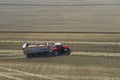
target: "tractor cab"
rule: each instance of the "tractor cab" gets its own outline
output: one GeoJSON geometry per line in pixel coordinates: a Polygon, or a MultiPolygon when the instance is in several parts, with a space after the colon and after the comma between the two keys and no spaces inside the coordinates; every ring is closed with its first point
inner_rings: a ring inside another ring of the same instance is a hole
{"type": "Polygon", "coordinates": [[[62,43],[58,42],[56,44],[55,42],[55,47],[58,48],[59,53],[61,53],[65,50],[64,49],[62,45],[62,43]]]}

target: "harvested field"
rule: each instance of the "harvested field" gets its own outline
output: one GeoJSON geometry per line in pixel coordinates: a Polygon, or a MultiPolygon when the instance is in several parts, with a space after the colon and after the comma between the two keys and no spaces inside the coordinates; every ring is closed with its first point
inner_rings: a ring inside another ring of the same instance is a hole
{"type": "Polygon", "coordinates": [[[33,0],[35,1],[29,0],[11,0],[13,1],[5,0],[0,0],[0,31],[37,31],[41,32],[48,31],[52,32],[56,31],[75,32],[116,32],[120,32],[120,9],[120,1],[116,0],[49,0],[33,0]]]}
{"type": "Polygon", "coordinates": [[[119,38],[120,40],[120,34],[118,33],[91,33],[42,33],[2,33],[1,31],[0,36],[1,36],[0,41],[0,79],[3,80],[7,79],[8,80],[119,80],[120,78],[120,51],[120,43],[119,38]],[[23,54],[22,49],[21,47],[24,42],[40,42],[45,40],[50,42],[51,43],[58,41],[62,41],[62,43],[70,46],[73,52],[70,56],[47,57],[47,56],[35,58],[27,59],[23,54]]]}
{"type": "Polygon", "coordinates": [[[6,49],[21,50],[22,46],[23,43],[28,42],[36,42],[47,41],[52,44],[53,43],[57,41],[59,41],[66,45],[70,46],[72,50],[73,51],[90,52],[107,52],[120,53],[120,34],[118,33],[0,33],[1,38],[0,39],[0,46],[1,44],[0,48],[3,49],[8,50],[6,49]]]}
{"type": "Polygon", "coordinates": [[[0,80],[120,80],[120,0],[0,0],[0,80]],[[55,57],[45,56],[34,58],[29,59],[24,56],[21,48],[23,43],[28,42],[40,42],[42,41],[48,41],[51,45],[55,42],[59,41],[66,45],[70,46],[72,50],[72,54],[69,56],[57,56],[55,57]]]}
{"type": "Polygon", "coordinates": [[[99,33],[95,32],[91,33],[93,32],[89,33],[90,32],[86,33],[82,32],[84,33],[58,33],[60,32],[54,33],[55,32],[51,33],[43,33],[35,32],[37,33],[27,32],[7,32],[9,33],[5,32],[1,32],[0,35],[0,41],[72,41],[76,42],[74,41],[79,42],[79,41],[82,42],[120,42],[120,33],[111,33],[113,32],[109,33],[99,33]]]}
{"type": "Polygon", "coordinates": [[[91,57],[93,56],[73,55],[69,56],[55,57],[42,57],[38,58],[26,59],[21,53],[21,57],[17,52],[18,56],[9,57],[1,56],[1,53],[0,56],[0,79],[5,80],[3,79],[12,80],[72,80],[70,79],[75,80],[107,80],[105,79],[112,80],[119,80],[120,78],[119,73],[120,75],[120,60],[119,56],[107,56],[105,57],[104,55],[100,57],[101,56],[97,56],[91,57]]]}

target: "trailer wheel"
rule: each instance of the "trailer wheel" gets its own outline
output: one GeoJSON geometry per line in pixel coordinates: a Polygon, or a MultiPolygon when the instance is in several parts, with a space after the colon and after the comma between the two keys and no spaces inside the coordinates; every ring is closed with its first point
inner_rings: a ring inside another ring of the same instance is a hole
{"type": "Polygon", "coordinates": [[[30,54],[26,54],[27,59],[28,58],[32,58],[34,56],[30,54]]]}

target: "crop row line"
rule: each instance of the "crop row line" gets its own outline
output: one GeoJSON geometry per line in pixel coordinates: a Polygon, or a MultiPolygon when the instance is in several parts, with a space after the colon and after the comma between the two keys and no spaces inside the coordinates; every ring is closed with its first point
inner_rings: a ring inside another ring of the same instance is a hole
{"type": "MultiPolygon", "coordinates": [[[[72,44],[76,45],[83,44],[99,44],[97,45],[101,44],[102,46],[102,44],[107,45],[120,45],[120,42],[89,42],[75,41],[60,41],[64,44],[72,44]]],[[[0,43],[24,43],[29,42],[27,43],[32,43],[36,42],[37,43],[45,42],[54,43],[58,41],[0,41],[0,43]]]]}

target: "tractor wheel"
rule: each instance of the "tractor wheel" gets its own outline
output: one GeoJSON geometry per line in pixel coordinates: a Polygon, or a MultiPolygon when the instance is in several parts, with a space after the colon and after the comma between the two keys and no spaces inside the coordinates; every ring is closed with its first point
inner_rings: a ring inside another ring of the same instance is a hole
{"type": "Polygon", "coordinates": [[[55,56],[58,56],[59,54],[59,52],[57,51],[53,51],[53,55],[55,56]]]}
{"type": "Polygon", "coordinates": [[[70,49],[67,49],[65,52],[66,57],[67,56],[70,55],[70,49]]]}
{"type": "Polygon", "coordinates": [[[28,58],[32,58],[34,56],[30,54],[26,54],[27,59],[28,58]]]}

